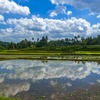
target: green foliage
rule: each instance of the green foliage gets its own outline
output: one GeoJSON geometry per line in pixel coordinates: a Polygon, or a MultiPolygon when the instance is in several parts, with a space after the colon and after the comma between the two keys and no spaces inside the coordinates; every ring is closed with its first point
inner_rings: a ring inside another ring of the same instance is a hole
{"type": "Polygon", "coordinates": [[[100,49],[100,35],[97,35],[99,36],[92,38],[94,37],[88,37],[84,38],[79,36],[74,36],[76,37],[69,39],[71,38],[67,38],[58,40],[52,40],[48,41],[48,37],[47,36],[43,36],[40,40],[38,37],[36,42],[34,38],[32,38],[32,41],[27,41],[29,40],[25,39],[17,43],[11,42],[1,42],[0,40],[0,50],[8,49],[9,50],[13,50],[17,49],[15,50],[19,49],[17,50],[23,49],[28,50],[26,49],[31,49],[31,51],[37,50],[44,51],[42,50],[47,51],[65,51],[63,52],[74,51],[79,50],[79,51],[83,50],[88,51],[92,50],[99,51],[100,49]]]}
{"type": "Polygon", "coordinates": [[[5,48],[2,46],[0,46],[0,50],[4,50],[5,48]]]}
{"type": "Polygon", "coordinates": [[[48,43],[48,37],[46,36],[45,38],[43,35],[42,40],[41,38],[39,42],[39,39],[36,44],[36,47],[43,47],[47,45],[48,43]]]}

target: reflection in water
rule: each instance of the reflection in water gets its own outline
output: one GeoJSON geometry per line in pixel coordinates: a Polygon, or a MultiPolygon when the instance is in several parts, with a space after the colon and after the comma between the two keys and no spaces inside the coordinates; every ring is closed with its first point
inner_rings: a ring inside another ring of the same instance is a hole
{"type": "Polygon", "coordinates": [[[15,95],[20,92],[24,91],[28,91],[30,87],[30,84],[28,83],[23,83],[19,84],[11,84],[13,85],[9,84],[5,84],[7,85],[3,84],[0,86],[1,88],[2,86],[2,92],[0,92],[6,95],[4,96],[8,96],[7,97],[11,95],[15,95]]]}
{"type": "MultiPolygon", "coordinates": [[[[4,94],[7,96],[15,95],[24,91],[26,91],[29,93],[31,93],[37,90],[38,91],[44,93],[45,96],[47,91],[46,89],[49,89],[48,94],[52,99],[55,95],[59,94],[63,96],[65,91],[65,93],[75,89],[76,88],[85,87],[89,87],[87,86],[92,85],[98,83],[100,84],[100,65],[96,62],[86,62],[86,63],[70,61],[49,61],[46,63],[44,63],[40,61],[22,60],[12,60],[8,61],[0,61],[0,88],[4,94]],[[50,94],[49,92],[50,90],[50,94]]],[[[34,95],[36,95],[35,93],[34,95]]]]}

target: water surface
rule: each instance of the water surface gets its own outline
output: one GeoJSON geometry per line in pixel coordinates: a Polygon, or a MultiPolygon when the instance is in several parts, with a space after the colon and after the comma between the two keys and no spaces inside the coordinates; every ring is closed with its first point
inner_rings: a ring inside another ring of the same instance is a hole
{"type": "Polygon", "coordinates": [[[0,61],[0,94],[7,96],[7,97],[12,96],[10,97],[16,96],[14,97],[18,96],[22,98],[24,99],[22,100],[35,100],[35,98],[39,97],[46,98],[46,100],[64,100],[64,99],[67,95],[68,94],[74,91],[82,89],[88,90],[91,87],[97,85],[99,86],[100,84],[100,65],[96,62],[84,62],[66,61],[48,61],[42,62],[44,61],[30,60],[9,60],[7,61],[0,61]]]}

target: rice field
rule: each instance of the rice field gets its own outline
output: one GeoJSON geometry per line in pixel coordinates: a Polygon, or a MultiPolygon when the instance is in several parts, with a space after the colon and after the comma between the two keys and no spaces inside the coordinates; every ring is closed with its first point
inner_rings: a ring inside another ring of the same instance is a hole
{"type": "Polygon", "coordinates": [[[37,59],[42,60],[84,60],[82,61],[87,60],[85,61],[90,60],[94,60],[92,61],[100,60],[100,51],[80,51],[70,52],[56,51],[45,51],[41,50],[43,51],[36,50],[38,51],[34,50],[22,50],[24,51],[20,50],[3,50],[1,51],[0,52],[0,60],[15,59],[34,59],[39,60],[37,59]]]}

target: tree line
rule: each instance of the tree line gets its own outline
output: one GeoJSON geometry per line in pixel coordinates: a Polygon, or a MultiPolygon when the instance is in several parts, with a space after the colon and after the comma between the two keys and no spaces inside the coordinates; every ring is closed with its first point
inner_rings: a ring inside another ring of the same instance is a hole
{"type": "Polygon", "coordinates": [[[99,35],[96,37],[88,37],[84,38],[86,37],[80,37],[79,35],[77,36],[76,36],[72,38],[67,38],[55,40],[50,40],[49,41],[48,36],[44,36],[41,38],[37,38],[37,39],[36,41],[33,37],[31,41],[27,40],[28,39],[21,40],[21,41],[17,43],[11,42],[4,42],[0,41],[0,49],[16,49],[31,48],[37,48],[50,47],[54,48],[52,47],[56,48],[54,47],[70,46],[79,45],[83,47],[84,48],[85,48],[89,45],[100,45],[100,35],[99,35]]]}

